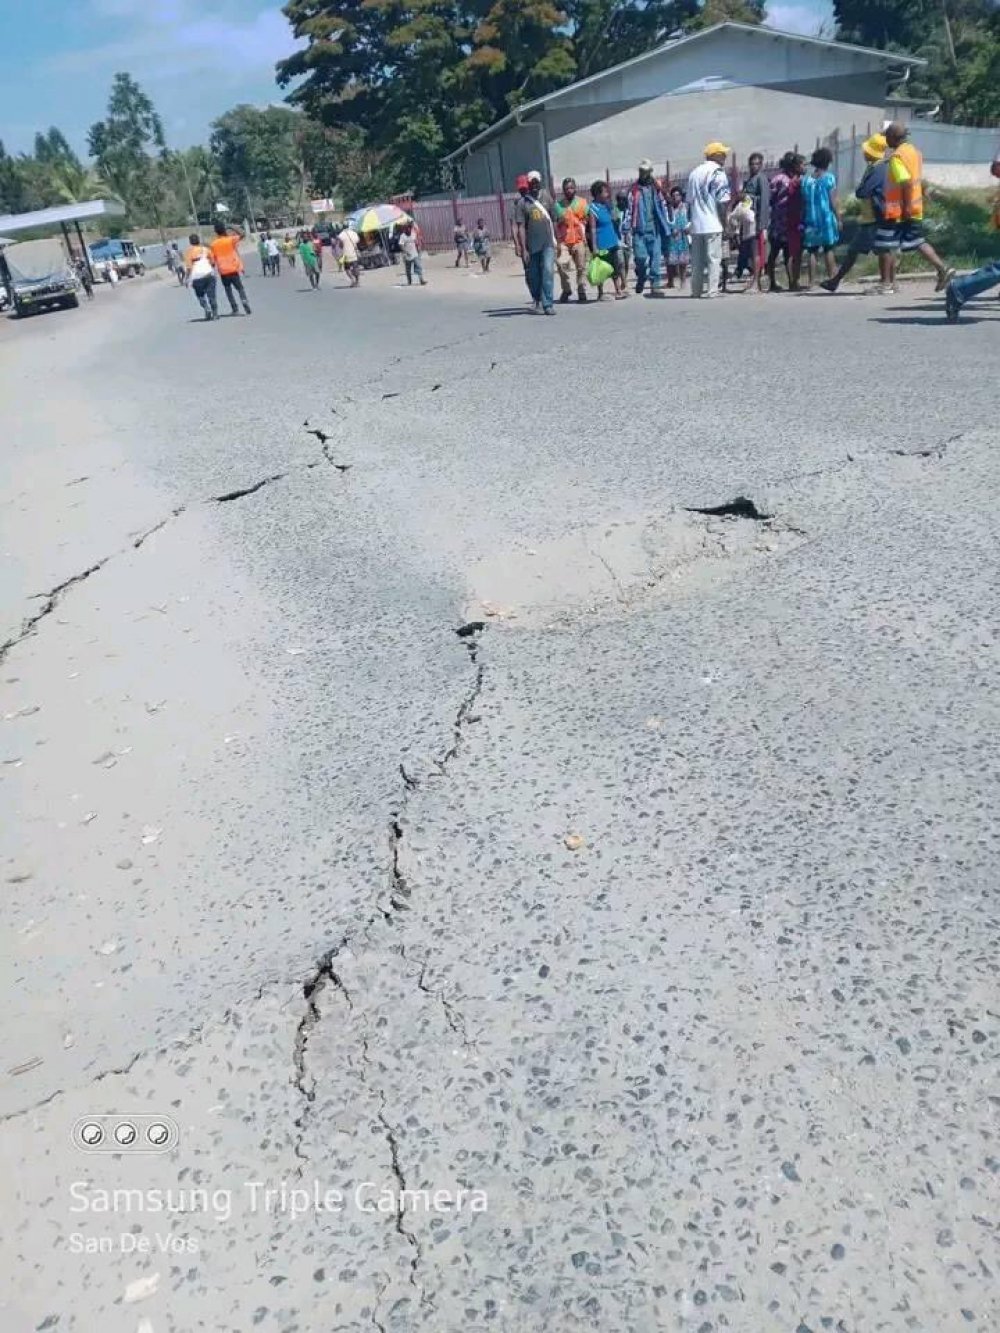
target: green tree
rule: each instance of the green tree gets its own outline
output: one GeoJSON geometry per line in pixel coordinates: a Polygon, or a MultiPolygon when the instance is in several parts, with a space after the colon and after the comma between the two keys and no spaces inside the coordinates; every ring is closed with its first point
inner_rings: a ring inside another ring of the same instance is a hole
{"type": "Polygon", "coordinates": [[[515,107],[571,80],[577,72],[572,39],[566,32],[568,17],[549,0],[494,0],[473,31],[471,52],[465,64],[481,76],[487,96],[497,114],[504,114],[515,107]]]}
{"type": "Polygon", "coordinates": [[[927,40],[941,11],[941,0],[834,0],[834,16],[839,40],[879,49],[915,50],[927,40]]]}
{"type": "Polygon", "coordinates": [[[216,158],[228,202],[233,209],[247,208],[254,213],[261,209],[266,215],[283,212],[289,205],[299,176],[298,166],[299,158],[295,137],[302,118],[291,109],[279,107],[258,108],[244,104],[231,109],[213,123],[211,134],[211,149],[216,158]]]}
{"type": "Polygon", "coordinates": [[[900,50],[923,57],[929,64],[914,72],[908,91],[939,101],[944,119],[973,124],[994,124],[1000,116],[1000,17],[993,0],[833,0],[838,39],[889,50],[900,50]]]}
{"type": "Polygon", "coordinates": [[[41,175],[34,161],[23,156],[14,157],[8,154],[0,141],[0,211],[14,213],[26,212],[45,206],[48,201],[45,197],[41,175]]]}
{"type": "Polygon", "coordinates": [[[133,221],[153,220],[162,230],[167,179],[162,160],[166,153],[162,123],[150,98],[128,73],[119,73],[114,76],[105,119],[92,125],[88,137],[89,151],[96,160],[98,170],[112,192],[124,202],[133,221]]]}
{"type": "Polygon", "coordinates": [[[649,50],[695,18],[699,12],[698,0],[648,0],[646,4],[622,3],[618,0],[568,0],[566,8],[573,34],[576,69],[574,77],[582,78],[649,50]]]}
{"type": "Polygon", "coordinates": [[[284,88],[295,79],[303,80],[287,99],[323,124],[346,127],[369,123],[378,115],[391,72],[387,49],[387,5],[360,0],[289,0],[283,10],[295,34],[307,44],[277,65],[277,83],[284,88]]]}
{"type": "Polygon", "coordinates": [[[722,22],[737,22],[745,24],[759,24],[763,22],[766,8],[764,0],[705,0],[698,11],[684,22],[684,27],[690,31],[706,28],[722,22]]]}
{"type": "Polygon", "coordinates": [[[46,132],[36,132],[34,143],[34,159],[43,166],[50,166],[57,163],[70,163],[75,166],[80,166],[80,160],[73,151],[61,130],[54,126],[46,132]]]}

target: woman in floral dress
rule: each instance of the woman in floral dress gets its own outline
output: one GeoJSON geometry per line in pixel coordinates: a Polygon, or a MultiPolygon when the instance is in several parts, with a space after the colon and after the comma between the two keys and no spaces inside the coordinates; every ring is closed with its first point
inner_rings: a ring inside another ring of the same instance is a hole
{"type": "Polygon", "coordinates": [[[689,219],[682,190],[677,185],[671,189],[669,199],[668,218],[670,229],[668,239],[666,260],[667,264],[668,287],[675,287],[675,277],[678,285],[683,285],[686,280],[690,261],[690,245],[688,231],[689,219]]]}

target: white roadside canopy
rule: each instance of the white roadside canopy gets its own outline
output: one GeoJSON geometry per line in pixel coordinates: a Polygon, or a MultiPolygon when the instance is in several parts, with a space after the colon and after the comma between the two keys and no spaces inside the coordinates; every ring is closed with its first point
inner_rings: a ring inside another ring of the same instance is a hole
{"type": "Polygon", "coordinates": [[[117,199],[99,199],[57,206],[26,213],[0,216],[0,235],[7,238],[6,243],[14,243],[11,239],[19,232],[48,227],[64,226],[69,223],[78,223],[106,217],[119,217],[125,215],[125,208],[117,199]]]}

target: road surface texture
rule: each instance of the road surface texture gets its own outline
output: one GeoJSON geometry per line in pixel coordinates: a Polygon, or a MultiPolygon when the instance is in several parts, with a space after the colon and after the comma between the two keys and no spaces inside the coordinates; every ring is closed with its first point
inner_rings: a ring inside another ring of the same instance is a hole
{"type": "Polygon", "coordinates": [[[1000,868],[996,376],[1000,313],[987,303],[951,329],[925,286],[900,295],[605,303],[533,319],[509,265],[484,278],[452,273],[444,261],[423,290],[384,273],[351,292],[327,273],[317,294],[296,274],[250,282],[254,317],[200,323],[193,296],[158,278],[101,292],[92,307],[0,327],[4,413],[2,747],[5,961],[1,1224],[7,1261],[0,1327],[61,1333],[354,1333],[654,1333],[942,1333],[1000,1328],[997,895],[1000,868]],[[134,1123],[136,1144],[84,1151],[73,1138],[99,1131],[134,1123]],[[138,1152],[151,1122],[179,1136],[168,1153],[138,1152]]]}

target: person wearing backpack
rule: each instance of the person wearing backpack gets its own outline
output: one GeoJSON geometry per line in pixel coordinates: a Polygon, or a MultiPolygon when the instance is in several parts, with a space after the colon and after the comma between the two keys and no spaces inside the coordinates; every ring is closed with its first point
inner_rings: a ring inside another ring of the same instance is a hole
{"type": "Polygon", "coordinates": [[[184,266],[189,282],[207,320],[218,320],[216,267],[212,251],[201,243],[200,235],[192,232],[189,236],[189,246],[184,257],[184,266]]]}

